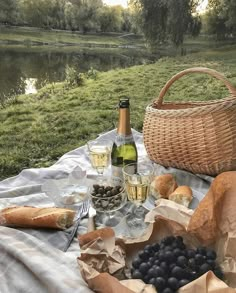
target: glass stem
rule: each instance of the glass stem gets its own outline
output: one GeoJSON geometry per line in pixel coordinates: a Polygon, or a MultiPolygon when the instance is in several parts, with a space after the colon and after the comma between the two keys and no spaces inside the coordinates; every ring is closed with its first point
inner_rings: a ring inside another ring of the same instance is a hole
{"type": "Polygon", "coordinates": [[[138,205],[136,208],[135,210],[134,208],[134,212],[137,219],[143,219],[144,217],[144,207],[143,209],[142,205],[138,205]]]}

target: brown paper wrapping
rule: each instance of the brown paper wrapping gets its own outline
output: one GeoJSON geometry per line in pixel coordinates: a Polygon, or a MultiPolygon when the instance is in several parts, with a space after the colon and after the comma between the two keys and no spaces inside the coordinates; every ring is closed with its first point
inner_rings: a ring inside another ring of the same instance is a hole
{"type": "Polygon", "coordinates": [[[105,272],[114,273],[123,270],[125,271],[138,251],[142,249],[146,244],[155,242],[168,235],[181,235],[184,239],[186,245],[193,248],[202,245],[208,245],[215,249],[217,253],[217,260],[224,272],[225,278],[225,282],[221,281],[211,272],[205,274],[196,280],[179,289],[179,293],[197,293],[204,292],[217,293],[236,292],[236,259],[236,172],[225,172],[216,177],[206,195],[195,211],[189,209],[174,202],[163,199],[158,200],[154,209],[147,214],[145,221],[150,223],[146,232],[141,238],[127,238],[123,239],[125,246],[125,253],[122,247],[116,244],[114,237],[108,240],[95,239],[92,243],[88,243],[86,247],[82,247],[82,254],[79,261],[82,273],[89,285],[95,292],[116,293],[144,292],[149,293],[156,292],[155,288],[150,285],[146,285],[140,280],[126,280],[120,282],[109,275],[98,273],[105,272]],[[96,289],[98,276],[105,278],[105,282],[111,282],[112,284],[108,291],[100,291],[96,289]]]}

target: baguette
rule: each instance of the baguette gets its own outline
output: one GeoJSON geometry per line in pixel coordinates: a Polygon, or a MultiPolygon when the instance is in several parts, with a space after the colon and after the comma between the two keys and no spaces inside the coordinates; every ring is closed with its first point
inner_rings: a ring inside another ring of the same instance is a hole
{"type": "Polygon", "coordinates": [[[26,206],[11,206],[13,207],[8,207],[1,210],[0,215],[4,220],[4,224],[7,226],[19,227],[32,228],[42,228],[61,229],[65,229],[73,225],[74,215],[75,217],[75,211],[68,209],[52,207],[53,208],[41,208],[26,206]]]}

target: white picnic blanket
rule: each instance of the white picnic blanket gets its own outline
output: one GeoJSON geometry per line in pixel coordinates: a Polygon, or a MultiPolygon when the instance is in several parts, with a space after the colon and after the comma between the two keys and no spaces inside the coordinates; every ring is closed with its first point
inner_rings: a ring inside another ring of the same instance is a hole
{"type": "MultiPolygon", "coordinates": [[[[20,292],[25,293],[42,293],[40,292],[65,293],[76,292],[83,293],[92,292],[87,286],[81,277],[77,262],[77,258],[80,253],[78,241],[75,237],[67,252],[63,252],[33,236],[16,229],[0,226],[0,293],[16,293],[20,292]]],[[[0,182],[0,208],[13,205],[49,206],[53,204],[51,200],[41,190],[42,184],[48,179],[58,179],[67,177],[78,165],[89,174],[97,174],[92,169],[88,158],[86,145],[64,154],[53,166],[48,168],[30,169],[23,170],[19,175],[0,182]]],[[[213,178],[206,176],[199,176],[193,175],[187,172],[171,168],[167,169],[159,165],[156,165],[156,174],[172,172],[176,173],[179,184],[187,184],[205,195],[213,178]]],[[[147,157],[143,142],[142,134],[134,130],[133,131],[138,151],[139,158],[146,159],[147,157]]],[[[77,233],[86,233],[86,219],[82,219],[77,233]]],[[[113,139],[115,134],[114,130],[99,136],[113,139]]]]}

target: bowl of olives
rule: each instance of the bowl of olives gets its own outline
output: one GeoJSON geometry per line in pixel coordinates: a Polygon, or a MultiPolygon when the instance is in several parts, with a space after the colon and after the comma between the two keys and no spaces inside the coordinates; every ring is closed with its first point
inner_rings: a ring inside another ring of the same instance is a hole
{"type": "Polygon", "coordinates": [[[122,180],[119,180],[121,179],[115,177],[111,177],[111,178],[104,179],[102,182],[96,183],[92,185],[91,190],[91,201],[93,206],[96,210],[98,212],[114,212],[118,210],[124,206],[127,200],[127,198],[123,184],[122,180]]]}

